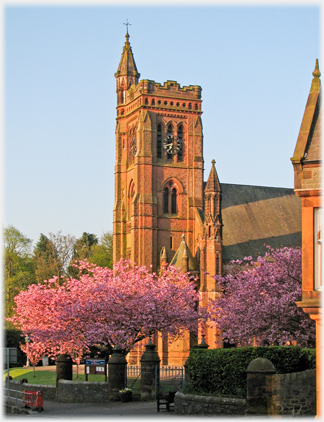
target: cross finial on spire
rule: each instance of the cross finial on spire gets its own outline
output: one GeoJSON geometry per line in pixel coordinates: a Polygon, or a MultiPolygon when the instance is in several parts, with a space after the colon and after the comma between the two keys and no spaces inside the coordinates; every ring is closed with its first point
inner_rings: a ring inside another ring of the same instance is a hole
{"type": "Polygon", "coordinates": [[[122,23],[126,26],[127,30],[127,36],[128,34],[128,26],[132,24],[128,23],[128,19],[126,19],[126,23],[122,23]]]}
{"type": "Polygon", "coordinates": [[[211,161],[212,165],[215,165],[216,161],[214,159],[211,161]]]}

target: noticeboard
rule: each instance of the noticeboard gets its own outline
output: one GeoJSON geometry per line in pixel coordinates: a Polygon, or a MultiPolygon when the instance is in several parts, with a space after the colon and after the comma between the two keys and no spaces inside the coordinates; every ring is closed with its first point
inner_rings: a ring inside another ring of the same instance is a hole
{"type": "Polygon", "coordinates": [[[90,374],[94,375],[95,374],[104,374],[105,376],[105,382],[107,382],[107,364],[105,359],[95,359],[89,358],[85,360],[85,380],[88,381],[88,375],[90,374]]]}
{"type": "Polygon", "coordinates": [[[3,348],[3,360],[5,364],[12,363],[17,363],[17,348],[3,348]]]}

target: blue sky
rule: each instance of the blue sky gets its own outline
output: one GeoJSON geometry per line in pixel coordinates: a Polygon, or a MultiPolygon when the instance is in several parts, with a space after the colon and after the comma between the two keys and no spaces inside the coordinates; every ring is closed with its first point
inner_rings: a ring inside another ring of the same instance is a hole
{"type": "Polygon", "coordinates": [[[35,242],[41,233],[62,231],[79,237],[85,231],[100,236],[105,230],[112,230],[114,194],[115,133],[116,99],[114,74],[117,69],[125,39],[126,28],[124,24],[128,18],[131,45],[141,79],[150,79],[161,83],[175,79],[181,86],[198,84],[202,87],[205,176],[207,181],[212,159],[216,159],[216,167],[221,182],[264,186],[293,187],[293,169],[290,161],[296,142],[311,83],[316,58],[320,60],[320,9],[317,5],[223,6],[216,4],[177,6],[124,5],[120,7],[102,4],[93,7],[80,4],[71,6],[9,5],[3,9],[4,27],[4,184],[4,225],[12,224],[35,242]]]}

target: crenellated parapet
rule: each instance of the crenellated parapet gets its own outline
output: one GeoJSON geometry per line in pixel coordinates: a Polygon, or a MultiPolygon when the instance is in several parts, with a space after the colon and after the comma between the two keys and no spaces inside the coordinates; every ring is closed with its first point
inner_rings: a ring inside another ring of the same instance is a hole
{"type": "MultiPolygon", "coordinates": [[[[156,111],[169,111],[173,113],[176,112],[188,114],[202,114],[201,105],[201,87],[197,85],[184,86],[182,87],[175,81],[166,81],[163,85],[152,80],[144,79],[146,80],[141,80],[136,84],[132,84],[127,91],[126,89],[123,103],[119,103],[117,107],[117,119],[128,115],[134,112],[138,109],[142,107],[156,111]]],[[[179,118],[183,118],[183,116],[179,114],[179,118]]]]}

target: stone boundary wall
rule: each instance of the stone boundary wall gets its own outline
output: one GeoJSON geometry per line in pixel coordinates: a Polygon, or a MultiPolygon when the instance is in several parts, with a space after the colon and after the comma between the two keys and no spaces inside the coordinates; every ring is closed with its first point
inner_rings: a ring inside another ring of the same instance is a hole
{"type": "Polygon", "coordinates": [[[57,402],[75,403],[92,402],[106,402],[111,401],[111,396],[108,391],[108,383],[104,382],[95,382],[59,380],[58,384],[57,395],[57,402]]]}
{"type": "Polygon", "coordinates": [[[24,390],[35,391],[39,391],[43,392],[43,399],[52,400],[56,400],[56,387],[54,386],[49,386],[41,385],[26,383],[22,384],[18,381],[9,381],[9,388],[13,390],[23,391],[24,390]]]}
{"type": "Polygon", "coordinates": [[[5,414],[30,414],[30,410],[23,407],[18,407],[20,406],[13,405],[9,403],[5,403],[5,414]]]}
{"type": "Polygon", "coordinates": [[[302,416],[316,416],[316,369],[312,369],[301,372],[285,374],[276,374],[272,376],[272,397],[273,413],[279,415],[302,416]]]}
{"type": "Polygon", "coordinates": [[[174,405],[175,414],[179,414],[202,415],[200,416],[221,414],[225,415],[244,415],[246,404],[245,399],[210,396],[206,396],[191,394],[185,394],[178,391],[175,396],[174,405]]]}

